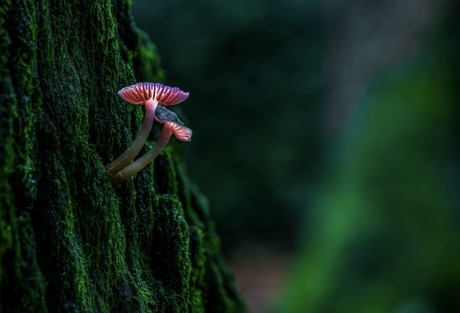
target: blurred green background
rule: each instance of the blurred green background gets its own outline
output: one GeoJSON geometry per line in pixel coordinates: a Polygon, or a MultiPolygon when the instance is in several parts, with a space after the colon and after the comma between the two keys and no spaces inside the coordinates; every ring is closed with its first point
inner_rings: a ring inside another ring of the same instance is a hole
{"type": "Polygon", "coordinates": [[[132,10],[137,25],[149,33],[161,56],[167,84],[190,92],[190,98],[175,110],[194,132],[192,142],[183,145],[190,177],[207,197],[222,240],[223,249],[252,312],[396,312],[401,313],[460,312],[456,299],[460,291],[459,128],[459,53],[460,19],[457,1],[413,0],[365,1],[237,0],[233,1],[205,0],[134,0],[132,10]]]}

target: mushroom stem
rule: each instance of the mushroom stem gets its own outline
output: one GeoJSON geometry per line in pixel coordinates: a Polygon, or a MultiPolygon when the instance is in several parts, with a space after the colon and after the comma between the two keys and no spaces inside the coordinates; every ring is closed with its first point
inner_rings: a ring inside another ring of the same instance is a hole
{"type": "Polygon", "coordinates": [[[155,100],[150,100],[145,103],[146,110],[146,114],[141,128],[136,138],[132,144],[128,147],[124,153],[120,155],[117,159],[110,163],[104,166],[109,170],[110,175],[114,175],[127,166],[128,166],[140,151],[146,142],[151,130],[155,116],[155,113],[158,102],[155,100]]]}
{"type": "Polygon", "coordinates": [[[120,183],[127,179],[141,170],[145,167],[157,157],[166,146],[168,144],[169,140],[173,133],[169,127],[163,127],[161,134],[154,146],[151,150],[146,153],[141,157],[131,164],[120,171],[116,174],[112,176],[112,183],[116,184],[120,183]]]}

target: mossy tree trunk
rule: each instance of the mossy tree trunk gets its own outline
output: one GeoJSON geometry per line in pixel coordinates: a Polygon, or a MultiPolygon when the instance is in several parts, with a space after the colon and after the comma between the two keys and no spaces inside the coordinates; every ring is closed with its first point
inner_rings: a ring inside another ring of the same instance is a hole
{"type": "Polygon", "coordinates": [[[129,12],[130,0],[58,1],[7,0],[0,3],[0,250],[0,312],[244,312],[244,306],[235,289],[232,278],[219,252],[219,243],[204,200],[188,180],[179,156],[181,145],[173,142],[156,161],[131,179],[114,187],[104,165],[118,156],[131,142],[142,124],[142,109],[127,105],[117,95],[118,89],[138,81],[161,81],[162,74],[153,45],[144,33],[135,28],[129,12]]]}

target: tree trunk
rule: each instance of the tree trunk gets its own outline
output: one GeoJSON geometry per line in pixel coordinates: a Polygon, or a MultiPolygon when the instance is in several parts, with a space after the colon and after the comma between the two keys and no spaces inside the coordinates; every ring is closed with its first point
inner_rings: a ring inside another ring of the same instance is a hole
{"type": "MultiPolygon", "coordinates": [[[[0,170],[0,312],[244,312],[244,305],[235,289],[233,279],[220,255],[219,242],[204,199],[188,179],[179,155],[183,143],[172,142],[154,162],[131,179],[114,187],[104,165],[113,160],[127,148],[140,128],[143,116],[141,107],[128,105],[117,96],[118,90],[137,81],[159,81],[163,78],[155,48],[146,35],[135,27],[129,12],[130,0],[61,1],[3,0],[0,6],[0,170]]],[[[157,139],[160,128],[155,125],[153,133],[157,139]]]]}

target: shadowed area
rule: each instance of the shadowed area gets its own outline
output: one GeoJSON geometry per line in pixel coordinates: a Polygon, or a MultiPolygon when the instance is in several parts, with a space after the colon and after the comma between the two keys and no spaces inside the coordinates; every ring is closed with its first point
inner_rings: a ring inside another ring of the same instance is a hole
{"type": "Polygon", "coordinates": [[[175,0],[157,2],[153,8],[148,1],[137,1],[132,8],[138,23],[150,33],[164,52],[162,59],[166,76],[190,92],[189,104],[181,108],[190,121],[185,121],[194,131],[193,145],[185,147],[190,173],[208,197],[222,240],[226,257],[235,272],[237,280],[251,312],[289,312],[455,312],[454,290],[458,290],[460,279],[454,265],[459,260],[458,197],[458,62],[459,41],[458,4],[451,0],[367,1],[362,0],[290,1],[237,0],[232,2],[175,0]]]}

